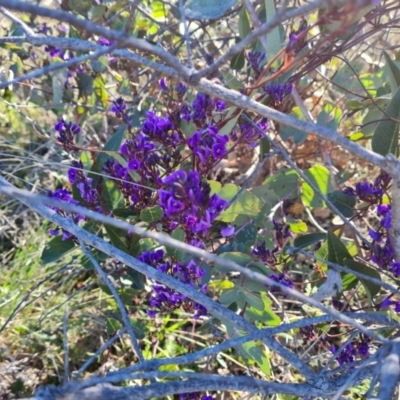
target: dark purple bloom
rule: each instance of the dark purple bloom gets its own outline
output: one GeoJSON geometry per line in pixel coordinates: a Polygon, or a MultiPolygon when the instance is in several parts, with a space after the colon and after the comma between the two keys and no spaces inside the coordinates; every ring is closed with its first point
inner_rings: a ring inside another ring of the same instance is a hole
{"type": "Polygon", "coordinates": [[[115,44],[115,41],[110,41],[107,39],[102,37],[100,38],[99,38],[98,42],[101,46],[105,46],[109,47],[115,44]]]}
{"type": "Polygon", "coordinates": [[[226,103],[222,100],[217,100],[215,103],[215,110],[218,111],[222,111],[226,109],[226,103]]]}
{"type": "Polygon", "coordinates": [[[393,275],[397,277],[400,276],[400,262],[392,262],[391,268],[393,275]]]}
{"type": "Polygon", "coordinates": [[[228,237],[233,235],[235,231],[235,230],[234,226],[226,226],[221,229],[221,235],[224,237],[228,237]]]}
{"type": "Polygon", "coordinates": [[[64,53],[62,49],[51,45],[47,45],[49,46],[45,46],[45,52],[50,53],[48,54],[52,57],[58,57],[62,58],[64,57],[64,53]]]}
{"type": "Polygon", "coordinates": [[[286,84],[270,83],[272,84],[267,84],[265,87],[265,91],[267,92],[271,99],[272,105],[276,107],[277,106],[281,105],[285,97],[291,94],[293,88],[293,84],[284,83],[286,84]]]}
{"type": "Polygon", "coordinates": [[[381,233],[378,232],[372,229],[370,229],[369,232],[370,237],[374,240],[374,241],[379,242],[382,240],[382,236],[381,233]]]}
{"type": "MultiPolygon", "coordinates": [[[[290,279],[286,277],[284,273],[282,273],[279,275],[271,274],[268,278],[280,284],[289,288],[293,289],[293,281],[290,279]]],[[[272,293],[279,292],[279,289],[274,287],[273,287],[269,289],[272,293]]],[[[269,286],[267,285],[266,285],[267,287],[269,286]]]]}
{"type": "Polygon", "coordinates": [[[262,51],[258,51],[256,52],[249,52],[247,56],[252,69],[253,69],[255,80],[256,78],[257,80],[260,75],[263,68],[264,60],[265,62],[266,57],[265,53],[261,52],[262,51]]]}
{"type": "Polygon", "coordinates": [[[113,101],[112,104],[111,111],[114,112],[117,118],[123,118],[125,114],[126,106],[126,105],[122,97],[117,98],[119,99],[113,101]]]}
{"type": "Polygon", "coordinates": [[[71,123],[73,122],[66,123],[64,119],[62,117],[59,122],[55,125],[54,129],[58,132],[58,136],[55,138],[67,148],[74,145],[74,137],[79,134],[81,129],[80,128],[76,123],[71,123]]]}
{"type": "Polygon", "coordinates": [[[161,90],[168,91],[168,88],[166,84],[165,78],[162,78],[161,80],[160,78],[159,85],[161,89],[161,90]]]}

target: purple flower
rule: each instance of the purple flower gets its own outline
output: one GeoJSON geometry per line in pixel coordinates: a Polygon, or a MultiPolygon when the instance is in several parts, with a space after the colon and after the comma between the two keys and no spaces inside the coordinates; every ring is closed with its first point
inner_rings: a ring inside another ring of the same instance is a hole
{"type": "Polygon", "coordinates": [[[395,277],[396,277],[400,276],[400,262],[392,262],[391,267],[392,272],[395,277]]]}
{"type": "Polygon", "coordinates": [[[110,47],[111,46],[115,44],[117,42],[113,41],[109,41],[108,39],[101,37],[100,39],[99,37],[98,43],[102,46],[110,47]]]}
{"type": "MultiPolygon", "coordinates": [[[[284,273],[282,273],[279,275],[271,274],[268,278],[278,283],[289,288],[293,289],[293,281],[290,279],[286,277],[284,273]]],[[[272,287],[271,289],[270,287],[270,292],[275,293],[275,292],[279,292],[279,289],[274,287],[272,287]]],[[[267,287],[269,286],[267,285],[266,285],[267,287]]]]}
{"type": "Polygon", "coordinates": [[[372,229],[370,229],[369,232],[370,237],[374,240],[374,241],[379,242],[382,240],[382,236],[381,233],[378,232],[372,229]]]}
{"type": "Polygon", "coordinates": [[[169,90],[166,84],[165,78],[162,78],[161,80],[160,78],[159,85],[161,89],[162,90],[167,91],[169,90]]]}
{"type": "Polygon", "coordinates": [[[125,114],[126,106],[126,105],[122,97],[117,98],[119,99],[113,101],[112,104],[111,111],[114,112],[117,118],[123,118],[125,114]]]}
{"type": "Polygon", "coordinates": [[[292,84],[285,83],[285,84],[272,83],[265,86],[265,90],[268,94],[269,95],[271,100],[271,104],[276,107],[282,104],[283,101],[285,97],[291,94],[293,88],[292,84]]]}
{"type": "Polygon", "coordinates": [[[226,108],[226,103],[222,100],[217,100],[215,103],[215,110],[220,112],[221,111],[225,110],[226,108]]]}
{"type": "Polygon", "coordinates": [[[74,146],[74,137],[79,134],[81,130],[79,126],[75,123],[70,122],[66,123],[64,119],[62,117],[59,122],[54,127],[57,132],[58,132],[58,136],[55,138],[67,148],[73,146],[74,146]]]}
{"type": "Polygon", "coordinates": [[[315,339],[315,333],[313,327],[314,326],[309,325],[300,328],[300,335],[302,336],[303,340],[303,344],[307,344],[310,341],[314,339],[315,339]]]}
{"type": "Polygon", "coordinates": [[[248,56],[248,60],[253,70],[255,79],[258,79],[261,73],[263,66],[264,60],[265,62],[266,57],[265,53],[261,52],[262,51],[259,51],[255,52],[249,52],[247,56],[248,56]]]}
{"type": "Polygon", "coordinates": [[[45,46],[45,52],[50,53],[48,54],[52,57],[58,57],[62,58],[64,57],[64,53],[62,49],[51,45],[47,45],[49,46],[45,46]]]}
{"type": "Polygon", "coordinates": [[[233,235],[235,231],[235,230],[234,226],[226,226],[221,229],[221,235],[224,237],[228,237],[233,235]]]}

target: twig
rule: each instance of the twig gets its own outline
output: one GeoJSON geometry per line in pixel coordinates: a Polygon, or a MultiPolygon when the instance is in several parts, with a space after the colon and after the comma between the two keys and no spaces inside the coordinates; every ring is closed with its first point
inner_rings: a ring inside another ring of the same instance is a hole
{"type": "Polygon", "coordinates": [[[262,130],[246,115],[243,117],[268,140],[268,141],[281,155],[285,160],[299,175],[314,191],[320,198],[324,200],[327,205],[334,213],[338,215],[347,226],[367,245],[372,249],[372,246],[367,239],[366,240],[363,236],[350,220],[349,221],[337,207],[329,200],[306,174],[302,170],[298,168],[294,161],[293,161],[285,150],[274,142],[267,133],[262,130]]]}
{"type": "Polygon", "coordinates": [[[193,69],[192,59],[191,40],[188,28],[188,26],[185,13],[184,8],[183,0],[179,0],[179,9],[181,17],[181,19],[184,29],[184,37],[186,45],[187,53],[187,65],[189,69],[193,69]]]}
{"type": "Polygon", "coordinates": [[[17,25],[21,27],[27,35],[32,36],[37,36],[37,33],[36,33],[24,22],[13,14],[11,13],[3,7],[0,7],[0,11],[6,16],[13,22],[17,25]]]}
{"type": "Polygon", "coordinates": [[[55,19],[69,24],[75,27],[86,31],[118,42],[118,45],[147,52],[158,57],[172,67],[183,77],[187,79],[190,75],[190,71],[184,66],[172,55],[161,47],[153,45],[145,40],[136,38],[132,36],[126,37],[124,33],[108,29],[94,23],[87,19],[81,19],[70,13],[53,9],[15,0],[0,0],[0,5],[7,8],[32,14],[55,19]]]}
{"type": "Polygon", "coordinates": [[[63,328],[63,338],[64,360],[64,383],[67,383],[69,380],[69,358],[68,337],[68,315],[69,311],[68,306],[67,304],[64,311],[63,328]]]}
{"type": "MultiPolygon", "coordinates": [[[[206,307],[208,311],[224,319],[229,319],[239,328],[249,331],[255,329],[252,324],[211,300],[206,296],[171,277],[156,270],[139,261],[94,235],[76,225],[71,221],[57,214],[43,205],[43,203],[54,204],[50,199],[43,196],[36,196],[15,188],[0,176],[0,192],[16,198],[47,219],[53,222],[92,246],[117,259],[141,273],[174,289],[206,307]]],[[[174,239],[165,234],[148,231],[131,224],[111,218],[90,210],[63,202],[55,201],[57,207],[80,213],[96,220],[104,222],[138,234],[142,236],[153,238],[160,243],[208,260],[241,273],[245,276],[261,283],[278,289],[284,294],[305,303],[313,306],[329,314],[339,321],[350,325],[376,340],[386,343],[387,339],[344,316],[342,313],[327,307],[295,290],[291,289],[272,280],[259,273],[243,267],[234,262],[209,253],[205,251],[174,239]]],[[[280,352],[282,357],[292,358],[293,354],[274,341],[267,341],[266,345],[280,352]]],[[[310,381],[315,374],[297,358],[290,360],[303,369],[303,374],[308,374],[310,381]]]]}
{"type": "Polygon", "coordinates": [[[125,327],[130,337],[133,348],[140,362],[144,362],[144,358],[140,348],[126,309],[117,291],[107,275],[100,266],[97,261],[89,250],[84,244],[82,239],[79,237],[77,237],[80,245],[84,253],[89,259],[101,277],[104,282],[107,286],[112,294],[116,302],[121,313],[122,319],[125,327]]]}
{"type": "Polygon", "coordinates": [[[8,86],[38,77],[45,75],[49,73],[63,68],[67,68],[73,65],[78,64],[90,59],[95,59],[99,57],[104,54],[112,52],[112,49],[109,47],[105,48],[103,47],[92,54],[91,54],[73,58],[68,60],[64,62],[56,63],[50,65],[36,70],[26,74],[22,75],[11,80],[0,83],[0,89],[8,86]]]}
{"type": "MultiPolygon", "coordinates": [[[[101,354],[108,348],[126,332],[127,332],[126,327],[123,327],[111,337],[85,362],[74,375],[73,380],[77,381],[80,377],[96,358],[101,354]]],[[[143,365],[141,364],[136,364],[139,365],[143,365]]],[[[146,363],[146,361],[143,362],[146,363]]]]}
{"type": "Polygon", "coordinates": [[[380,384],[377,398],[380,400],[392,400],[398,385],[400,374],[400,338],[393,340],[393,341],[389,347],[389,354],[383,362],[382,368],[380,374],[380,384]]]}

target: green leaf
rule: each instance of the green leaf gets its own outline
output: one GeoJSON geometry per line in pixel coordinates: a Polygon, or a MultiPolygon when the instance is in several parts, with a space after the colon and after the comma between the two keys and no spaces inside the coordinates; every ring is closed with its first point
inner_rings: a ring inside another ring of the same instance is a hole
{"type": "Polygon", "coordinates": [[[332,232],[328,230],[328,261],[335,263],[339,265],[343,265],[344,261],[352,258],[348,251],[346,247],[336,235],[332,232]]]}
{"type": "Polygon", "coordinates": [[[117,208],[113,209],[113,215],[117,217],[126,218],[132,218],[137,216],[136,212],[130,209],[126,208],[117,208]]]}
{"type": "Polygon", "coordinates": [[[57,261],[60,258],[69,252],[75,247],[75,243],[72,239],[62,240],[62,235],[59,235],[50,240],[45,246],[42,252],[41,257],[42,264],[46,264],[57,261]]]}
{"type": "Polygon", "coordinates": [[[268,188],[274,191],[280,200],[285,199],[293,198],[297,197],[300,182],[299,177],[296,171],[292,169],[286,169],[282,168],[276,173],[272,176],[266,179],[264,183],[268,188]]]}
{"type": "MultiPolygon", "coordinates": [[[[225,252],[220,254],[220,257],[226,259],[230,260],[242,266],[246,266],[250,263],[252,259],[251,256],[245,253],[237,252],[225,252]]],[[[230,268],[219,266],[221,265],[216,265],[216,268],[220,271],[224,272],[232,270],[230,268]]]]}
{"type": "Polygon", "coordinates": [[[371,143],[373,151],[383,155],[391,153],[398,156],[399,123],[395,121],[389,120],[386,118],[391,117],[396,120],[400,120],[400,86],[395,93],[392,99],[389,103],[385,111],[386,115],[381,116],[386,120],[381,120],[376,127],[371,143]]]}
{"type": "MultiPolygon", "coordinates": [[[[282,47],[281,38],[279,31],[279,26],[274,27],[267,35],[268,48],[267,49],[267,57],[268,63],[278,54],[282,47]]],[[[274,0],[265,0],[266,18],[267,22],[270,22],[275,16],[276,12],[274,0]]]]}
{"type": "Polygon", "coordinates": [[[272,302],[266,295],[262,295],[262,299],[264,304],[264,309],[261,311],[251,306],[246,307],[246,310],[244,315],[247,320],[254,321],[258,321],[268,326],[278,326],[281,322],[280,318],[271,310],[271,306],[272,302]]]}
{"type": "Polygon", "coordinates": [[[257,345],[255,341],[251,341],[238,346],[238,350],[247,358],[253,360],[257,364],[267,377],[269,377],[271,372],[270,369],[270,364],[268,358],[264,354],[263,349],[257,345]]]}
{"type": "Polygon", "coordinates": [[[280,137],[284,140],[288,140],[289,138],[293,138],[294,143],[298,145],[305,141],[307,139],[308,133],[298,129],[289,126],[283,125],[281,128],[280,133],[280,137]]]}
{"type": "Polygon", "coordinates": [[[144,222],[150,223],[156,221],[158,221],[163,217],[164,213],[163,209],[159,206],[158,205],[144,209],[140,212],[140,219],[144,222]]]}
{"type": "MultiPolygon", "coordinates": [[[[330,172],[327,168],[318,164],[304,172],[305,174],[318,189],[325,195],[331,190],[330,172]]],[[[325,207],[325,203],[320,197],[311,187],[308,183],[304,182],[302,184],[302,199],[304,204],[311,208],[325,207]]]]}
{"type": "MultiPolygon", "coordinates": [[[[228,71],[224,70],[221,70],[220,72],[224,79],[224,82],[230,89],[235,90],[239,90],[243,88],[243,84],[234,76],[228,71]]],[[[241,63],[240,59],[238,59],[239,55],[237,55],[232,58],[231,63],[231,68],[235,70],[236,66],[240,69],[244,67],[239,68],[241,63]]],[[[243,66],[244,64],[244,56],[243,58],[243,66]]]]}
{"type": "Polygon", "coordinates": [[[213,20],[218,19],[222,16],[232,7],[237,3],[237,0],[188,0],[185,5],[184,8],[185,15],[189,18],[199,20],[206,20],[208,19],[213,20]]]}
{"type": "Polygon", "coordinates": [[[297,221],[295,222],[288,222],[290,229],[291,232],[294,233],[306,233],[308,230],[307,224],[302,221],[297,221]]]}
{"type": "Polygon", "coordinates": [[[396,93],[396,92],[400,86],[400,70],[393,60],[390,57],[386,51],[382,51],[386,61],[386,66],[388,70],[389,79],[390,83],[391,89],[392,94],[396,93]]]}
{"type": "Polygon", "coordinates": [[[294,246],[297,247],[302,248],[307,247],[313,244],[322,240],[325,240],[327,236],[325,233],[313,233],[298,237],[294,240],[294,246]]]}
{"type": "Polygon", "coordinates": [[[79,73],[81,74],[77,74],[77,81],[79,92],[79,97],[83,97],[85,98],[92,94],[94,90],[94,84],[93,86],[94,81],[93,77],[85,73],[79,73]]]}
{"type": "MultiPolygon", "coordinates": [[[[345,261],[344,265],[350,269],[356,272],[361,273],[376,279],[381,280],[381,276],[380,276],[379,272],[374,269],[369,267],[364,264],[357,262],[352,259],[349,259],[345,261]]],[[[376,284],[366,279],[356,277],[358,278],[369,293],[372,298],[379,293],[380,289],[381,289],[381,285],[376,284]]]]}
{"type": "Polygon", "coordinates": [[[228,306],[236,301],[237,301],[240,296],[240,292],[238,288],[235,287],[226,291],[220,296],[219,301],[220,303],[225,305],[228,306]]]}
{"type": "Polygon", "coordinates": [[[242,287],[239,288],[239,289],[242,296],[248,304],[249,304],[256,309],[260,311],[264,311],[264,303],[261,297],[261,296],[255,294],[247,290],[242,287]]]}
{"type": "Polygon", "coordinates": [[[247,37],[251,31],[251,28],[248,16],[246,10],[247,9],[243,6],[239,16],[239,35],[241,39],[243,39],[247,37]]]}
{"type": "Polygon", "coordinates": [[[104,224],[105,229],[109,237],[112,244],[119,249],[120,249],[127,253],[129,252],[127,241],[127,233],[125,230],[111,226],[113,225],[104,224]]]}
{"type": "Polygon", "coordinates": [[[258,229],[257,228],[254,224],[249,224],[239,231],[239,232],[235,237],[236,241],[239,243],[245,243],[249,241],[250,241],[254,242],[257,234],[258,229]]]}
{"type": "Polygon", "coordinates": [[[121,324],[117,319],[113,318],[107,318],[106,322],[107,328],[107,334],[110,336],[114,334],[121,328],[121,324]]]}
{"type": "Polygon", "coordinates": [[[356,199],[353,197],[349,196],[342,191],[340,190],[335,190],[335,191],[328,193],[327,197],[344,216],[348,218],[352,217],[354,213],[353,208],[354,208],[356,203],[356,199]]]}
{"type": "Polygon", "coordinates": [[[331,104],[327,104],[318,116],[317,121],[317,125],[319,125],[327,127],[333,130],[337,130],[341,119],[342,117],[342,113],[340,109],[335,107],[331,104]]]}
{"type": "MultiPolygon", "coordinates": [[[[236,116],[229,119],[221,129],[219,129],[219,134],[224,135],[229,135],[232,131],[236,124],[238,119],[240,116],[241,112],[238,112],[236,116]]],[[[235,107],[234,108],[233,106],[232,111],[235,111],[238,109],[235,107]]],[[[227,116],[227,117],[233,114],[233,112],[232,113],[230,112],[227,116]]]]}
{"type": "MultiPolygon", "coordinates": [[[[122,125],[124,126],[119,127],[115,134],[113,135],[105,145],[102,152],[97,154],[96,161],[91,168],[91,172],[102,173],[102,168],[107,160],[110,159],[110,155],[106,153],[119,150],[123,137],[127,125],[122,125]]],[[[108,181],[102,184],[102,196],[106,207],[109,211],[117,206],[116,201],[120,197],[120,192],[118,188],[113,181],[108,181]]],[[[93,179],[92,187],[96,187],[100,176],[97,174],[89,173],[88,176],[93,179]]]]}
{"type": "MultiPolygon", "coordinates": [[[[249,191],[244,190],[234,202],[230,205],[228,209],[224,210],[216,219],[225,222],[233,222],[239,214],[247,215],[249,218],[258,216],[261,210],[263,205],[261,200],[249,191]]],[[[233,184],[226,184],[225,186],[216,192],[219,196],[228,201],[234,198],[235,195],[239,192],[240,188],[233,184]]]]}
{"type": "MultiPolygon", "coordinates": [[[[167,247],[167,252],[170,256],[174,257],[178,260],[182,260],[184,256],[184,252],[180,250],[178,250],[172,247],[167,247]]],[[[172,238],[177,240],[181,242],[184,242],[185,236],[185,232],[182,228],[177,228],[172,232],[171,236],[172,238]]]]}

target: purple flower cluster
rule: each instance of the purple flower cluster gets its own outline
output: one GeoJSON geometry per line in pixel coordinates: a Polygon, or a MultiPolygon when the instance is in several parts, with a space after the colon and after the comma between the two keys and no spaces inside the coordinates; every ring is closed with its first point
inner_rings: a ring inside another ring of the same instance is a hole
{"type": "Polygon", "coordinates": [[[271,101],[270,105],[273,107],[279,107],[287,96],[290,95],[293,89],[293,85],[290,83],[281,84],[279,83],[271,83],[266,85],[264,90],[268,93],[269,96],[271,101]]]}
{"type": "MultiPolygon", "coordinates": [[[[240,127],[241,131],[240,142],[247,143],[250,148],[254,148],[258,143],[259,139],[263,138],[263,133],[261,132],[266,132],[268,129],[268,118],[262,118],[256,125],[258,129],[252,125],[248,124],[241,124],[240,127]]],[[[231,138],[234,142],[238,140],[237,133],[233,130],[231,134],[231,138]]]]}
{"type": "Polygon", "coordinates": [[[173,219],[173,225],[181,224],[188,233],[204,236],[208,233],[216,217],[227,207],[229,203],[221,198],[216,194],[210,196],[211,189],[208,183],[201,180],[199,173],[196,171],[191,171],[187,172],[180,170],[174,172],[163,180],[163,188],[158,191],[159,195],[159,204],[163,208],[165,217],[173,219]]]}
{"type": "Polygon", "coordinates": [[[382,203],[382,198],[390,183],[391,177],[384,172],[383,172],[375,179],[374,183],[364,182],[360,182],[356,184],[355,189],[348,187],[344,190],[344,193],[352,197],[356,197],[360,200],[365,202],[370,205],[382,203]]]}
{"type": "Polygon", "coordinates": [[[254,79],[258,79],[261,74],[263,68],[263,64],[266,58],[266,54],[260,51],[255,51],[257,52],[250,52],[247,54],[250,65],[254,73],[254,79]]]}
{"type": "Polygon", "coordinates": [[[184,139],[177,131],[175,127],[168,114],[164,117],[157,117],[153,112],[149,111],[146,114],[147,118],[142,125],[142,132],[147,136],[153,140],[157,142],[161,143],[166,146],[176,147],[184,143],[184,139]]]}
{"type": "Polygon", "coordinates": [[[302,337],[303,341],[303,344],[307,344],[310,341],[314,340],[316,337],[314,329],[312,325],[308,325],[308,326],[301,327],[299,332],[302,337]]]}
{"type": "Polygon", "coordinates": [[[116,117],[119,118],[123,119],[125,122],[126,117],[125,112],[126,114],[126,105],[122,97],[119,97],[119,98],[113,101],[112,104],[111,111],[115,113],[116,117]]]}
{"type": "Polygon", "coordinates": [[[101,37],[98,39],[98,43],[102,46],[109,47],[115,44],[117,42],[113,41],[109,41],[108,39],[101,37]]]}
{"type": "Polygon", "coordinates": [[[52,58],[57,57],[64,59],[64,51],[60,48],[51,45],[47,45],[44,49],[46,53],[48,53],[52,58]]]}
{"type": "Polygon", "coordinates": [[[391,206],[386,204],[382,204],[384,194],[387,190],[392,178],[383,171],[375,180],[373,183],[366,182],[360,182],[356,184],[355,188],[347,187],[343,192],[349,196],[354,197],[366,203],[370,206],[377,205],[376,211],[380,221],[378,229],[370,229],[369,234],[373,241],[373,247],[371,256],[371,260],[377,264],[382,268],[386,268],[391,264],[392,272],[395,276],[400,276],[400,271],[393,261],[394,253],[390,238],[388,231],[391,226],[391,206]]]}
{"type": "Polygon", "coordinates": [[[275,265],[276,263],[276,259],[275,254],[279,249],[280,248],[276,247],[272,250],[267,249],[266,246],[266,242],[264,241],[261,243],[255,244],[253,247],[252,254],[256,256],[257,258],[258,259],[270,265],[275,265]]]}
{"type": "Polygon", "coordinates": [[[56,138],[65,148],[74,148],[74,140],[75,136],[79,134],[81,130],[79,126],[75,123],[70,122],[66,123],[62,117],[59,122],[54,127],[58,135],[56,138]]]}
{"type": "MultiPolygon", "coordinates": [[[[68,203],[74,205],[78,204],[78,201],[73,199],[69,191],[65,189],[58,189],[54,192],[48,190],[47,196],[55,200],[68,203]]],[[[75,224],[79,224],[79,221],[84,220],[84,216],[80,214],[73,214],[72,219],[75,224]]],[[[63,232],[62,241],[72,238],[73,236],[72,234],[62,228],[62,234],[63,232]]],[[[51,208],[59,214],[64,216],[67,214],[60,208],[52,206],[51,208]]],[[[59,228],[49,230],[49,233],[53,236],[57,236],[59,233],[59,228]]]]}
{"type": "Polygon", "coordinates": [[[307,30],[308,26],[307,21],[303,20],[298,30],[293,30],[289,35],[289,42],[287,46],[287,52],[294,52],[294,54],[298,54],[307,44],[305,31],[307,30]]]}
{"type": "MultiPolygon", "coordinates": [[[[102,212],[102,208],[99,204],[99,194],[97,189],[92,188],[93,179],[86,177],[83,173],[83,165],[81,161],[73,161],[70,168],[67,173],[69,181],[71,184],[76,186],[80,193],[80,195],[84,202],[86,207],[90,209],[98,212],[102,212]]],[[[98,181],[101,182],[101,180],[98,181]]]]}
{"type": "Polygon", "coordinates": [[[188,139],[188,147],[192,150],[193,154],[199,161],[201,165],[200,169],[209,170],[213,165],[213,164],[222,159],[227,154],[227,145],[229,141],[229,137],[226,135],[220,135],[216,126],[208,126],[208,127],[194,133],[192,137],[188,139]]]}
{"type": "MultiPolygon", "coordinates": [[[[193,287],[199,287],[204,294],[207,292],[207,284],[200,285],[200,280],[205,276],[205,270],[197,266],[192,259],[188,264],[178,263],[174,263],[171,261],[165,261],[165,255],[163,250],[159,250],[155,252],[145,251],[139,256],[139,260],[147,264],[152,266],[161,272],[172,275],[183,283],[193,287]]],[[[152,287],[154,293],[150,299],[150,304],[153,309],[146,311],[150,317],[155,317],[157,312],[167,312],[181,307],[188,312],[193,312],[195,320],[208,313],[205,307],[200,304],[194,302],[190,299],[174,290],[156,282],[152,287]]]]}
{"type": "MultiPolygon", "coordinates": [[[[282,273],[278,275],[272,274],[268,278],[280,284],[289,288],[293,289],[293,282],[291,279],[287,278],[285,274],[283,273],[282,273]]],[[[272,287],[271,289],[270,287],[270,292],[273,293],[279,292],[279,289],[277,288],[272,287]]],[[[267,287],[269,286],[267,285],[266,285],[267,287]]]]}
{"type": "MultiPolygon", "coordinates": [[[[362,358],[366,358],[369,354],[369,344],[371,343],[371,339],[361,332],[358,339],[352,343],[347,344],[346,346],[340,353],[336,358],[340,366],[351,363],[355,362],[355,357],[359,356],[362,358]]],[[[333,346],[328,347],[332,354],[336,354],[339,350],[336,346],[332,345],[333,346]]]]}
{"type": "MultiPolygon", "coordinates": [[[[400,301],[398,301],[392,300],[388,297],[384,299],[380,305],[379,308],[382,309],[386,308],[392,305],[396,306],[394,308],[395,312],[399,313],[400,311],[400,301]]],[[[397,264],[397,268],[400,268],[400,263],[394,263],[392,264],[397,264]]]]}

